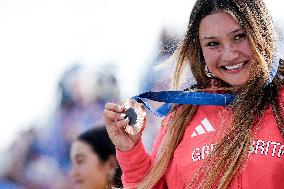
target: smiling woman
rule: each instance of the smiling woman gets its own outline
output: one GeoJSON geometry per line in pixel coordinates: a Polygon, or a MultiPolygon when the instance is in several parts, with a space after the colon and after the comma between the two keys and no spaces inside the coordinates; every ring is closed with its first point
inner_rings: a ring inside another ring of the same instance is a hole
{"type": "MultiPolygon", "coordinates": [[[[175,67],[172,80],[173,88],[181,90],[181,80],[185,69],[189,66],[196,81],[196,85],[190,86],[185,92],[178,90],[179,94],[195,94],[200,91],[207,92],[217,99],[217,95],[233,95],[234,99],[228,106],[209,103],[207,97],[200,97],[207,105],[195,103],[176,103],[162,122],[151,155],[146,153],[141,138],[142,132],[132,135],[127,134],[124,130],[129,121],[125,116],[126,109],[119,104],[108,103],[105,105],[104,118],[107,129],[111,139],[117,149],[117,157],[123,172],[123,183],[126,188],[137,188],[142,189],[157,188],[198,188],[202,189],[215,188],[225,189],[246,188],[254,189],[263,188],[269,189],[284,188],[284,176],[283,172],[284,162],[284,89],[283,82],[284,74],[282,69],[284,62],[278,52],[278,37],[271,17],[263,0],[197,0],[191,12],[186,34],[172,57],[175,67]],[[275,150],[269,149],[266,141],[273,141],[275,150]]],[[[184,102],[188,100],[188,96],[180,96],[184,102]]],[[[167,99],[176,99],[168,94],[167,99]]]]}
{"type": "Polygon", "coordinates": [[[249,70],[251,62],[253,62],[253,53],[247,37],[246,33],[237,22],[229,13],[223,12],[219,12],[214,14],[206,16],[202,20],[200,24],[199,31],[200,42],[204,58],[210,72],[216,77],[232,85],[242,85],[248,80],[249,76],[249,70]],[[221,25],[217,23],[222,20],[223,24],[221,25]],[[211,27],[212,25],[217,27],[211,27]]]}

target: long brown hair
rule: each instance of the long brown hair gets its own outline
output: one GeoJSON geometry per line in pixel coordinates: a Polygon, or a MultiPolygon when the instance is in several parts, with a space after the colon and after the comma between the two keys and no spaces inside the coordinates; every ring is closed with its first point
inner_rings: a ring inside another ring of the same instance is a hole
{"type": "MultiPolygon", "coordinates": [[[[177,57],[177,62],[173,76],[173,86],[179,90],[180,76],[186,64],[190,64],[192,72],[197,82],[197,86],[210,86],[210,78],[207,77],[205,71],[205,63],[199,41],[199,26],[201,19],[208,15],[213,14],[219,11],[224,11],[232,15],[245,30],[253,52],[255,61],[251,64],[249,80],[243,85],[239,87],[231,87],[236,95],[236,99],[229,108],[233,119],[230,128],[224,136],[218,142],[210,157],[206,159],[201,167],[194,177],[188,184],[187,188],[227,188],[232,180],[234,176],[244,163],[253,135],[259,124],[260,119],[269,105],[272,105],[278,126],[284,138],[283,127],[283,110],[279,104],[279,91],[282,84],[280,77],[276,77],[272,82],[268,84],[269,72],[272,66],[277,47],[277,37],[272,20],[262,0],[197,0],[192,10],[186,34],[174,55],[177,57]]],[[[159,152],[153,165],[144,179],[138,186],[138,188],[152,188],[159,180],[165,172],[172,158],[173,154],[181,139],[188,124],[196,112],[198,106],[184,105],[180,108],[174,108],[171,114],[175,114],[169,124],[167,133],[162,142],[159,152]]]]}

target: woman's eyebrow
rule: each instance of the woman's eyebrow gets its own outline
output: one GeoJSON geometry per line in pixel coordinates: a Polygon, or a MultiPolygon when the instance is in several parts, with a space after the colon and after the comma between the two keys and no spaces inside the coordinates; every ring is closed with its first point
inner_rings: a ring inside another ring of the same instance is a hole
{"type": "Polygon", "coordinates": [[[205,40],[208,39],[213,39],[218,38],[214,36],[210,37],[205,36],[203,39],[205,40]]]}
{"type": "MultiPolygon", "coordinates": [[[[209,36],[205,36],[200,39],[205,40],[215,39],[218,37],[214,36],[211,36],[207,37],[209,36]]],[[[238,28],[230,32],[229,33],[229,34],[233,34],[239,32],[239,31],[243,31],[243,29],[242,28],[238,28]]]]}
{"type": "Polygon", "coordinates": [[[233,34],[231,33],[236,33],[240,31],[243,31],[243,28],[240,28],[236,29],[229,33],[233,34]]]}

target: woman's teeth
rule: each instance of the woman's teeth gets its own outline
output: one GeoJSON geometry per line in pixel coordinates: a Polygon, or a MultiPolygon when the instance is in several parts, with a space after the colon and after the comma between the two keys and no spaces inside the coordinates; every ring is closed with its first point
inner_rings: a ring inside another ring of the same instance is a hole
{"type": "Polygon", "coordinates": [[[235,65],[229,66],[224,66],[225,69],[228,70],[238,69],[239,68],[245,64],[245,62],[240,63],[235,65]]]}

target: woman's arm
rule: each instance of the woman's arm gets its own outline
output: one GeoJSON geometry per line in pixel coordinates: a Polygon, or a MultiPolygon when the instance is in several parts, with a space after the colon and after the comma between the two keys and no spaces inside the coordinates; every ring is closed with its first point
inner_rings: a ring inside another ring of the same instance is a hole
{"type": "MultiPolygon", "coordinates": [[[[157,154],[157,152],[162,140],[165,135],[166,131],[165,127],[162,126],[157,136],[156,137],[151,155],[150,155],[146,152],[143,144],[141,140],[139,142],[134,148],[129,151],[125,152],[119,151],[117,148],[117,158],[123,172],[122,179],[124,187],[129,188],[136,188],[136,185],[145,177],[154,161],[157,154]]],[[[164,179],[162,177],[161,181],[157,184],[155,188],[162,188],[165,183],[162,179],[164,179]]]]}

